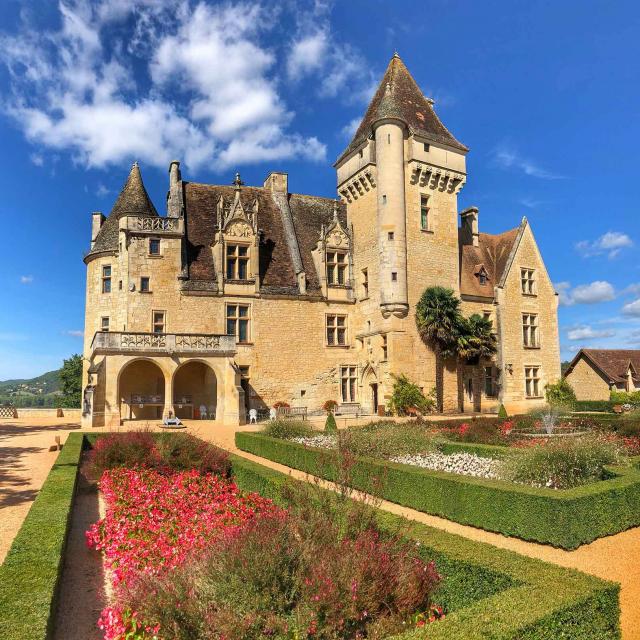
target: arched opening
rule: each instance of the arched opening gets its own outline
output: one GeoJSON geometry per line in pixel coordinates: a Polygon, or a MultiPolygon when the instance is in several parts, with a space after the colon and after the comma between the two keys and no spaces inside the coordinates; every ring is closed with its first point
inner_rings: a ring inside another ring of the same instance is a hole
{"type": "Polygon", "coordinates": [[[369,365],[367,365],[363,373],[362,384],[362,389],[361,400],[363,408],[365,412],[373,415],[377,414],[379,403],[379,386],[377,377],[374,369],[369,365]]]}
{"type": "Polygon", "coordinates": [[[174,407],[177,417],[185,419],[199,418],[215,419],[217,410],[217,378],[211,367],[200,361],[191,361],[182,365],[175,373],[173,386],[174,394],[174,407]]]}
{"type": "Polygon", "coordinates": [[[162,369],[155,363],[149,360],[136,360],[126,365],[122,370],[119,377],[118,394],[120,405],[120,414],[122,419],[151,420],[162,419],[164,404],[165,378],[162,369]]]}

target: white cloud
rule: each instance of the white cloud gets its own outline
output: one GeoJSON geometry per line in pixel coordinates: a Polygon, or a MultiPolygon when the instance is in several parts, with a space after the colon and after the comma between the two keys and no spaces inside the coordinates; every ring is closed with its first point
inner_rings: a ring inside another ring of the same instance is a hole
{"type": "Polygon", "coordinates": [[[589,257],[601,255],[606,253],[610,259],[615,258],[623,248],[627,248],[633,246],[633,240],[626,234],[621,232],[609,231],[604,234],[592,242],[584,240],[576,243],[575,248],[583,257],[589,257]]]}
{"type": "Polygon", "coordinates": [[[588,325],[584,325],[570,330],[567,333],[567,339],[574,341],[588,339],[612,337],[616,335],[616,332],[612,330],[597,330],[588,325]]]}
{"type": "Polygon", "coordinates": [[[361,122],[361,118],[357,117],[348,122],[348,123],[341,128],[341,133],[345,138],[350,139],[352,138],[361,122]]]}
{"type": "Polygon", "coordinates": [[[172,157],[181,157],[189,168],[210,165],[220,169],[241,163],[294,157],[317,161],[325,159],[326,148],[319,140],[289,131],[293,116],[279,94],[275,53],[262,42],[264,35],[275,28],[274,10],[253,1],[211,6],[164,0],[77,1],[59,5],[62,26],[59,31],[42,33],[25,26],[18,35],[0,37],[0,56],[9,70],[13,89],[8,111],[32,142],[55,149],[72,151],[75,161],[95,168],[136,159],[164,168],[172,157]]]}
{"type": "Polygon", "coordinates": [[[559,301],[561,306],[570,306],[574,304],[594,304],[612,300],[617,296],[614,288],[608,281],[594,281],[594,282],[577,286],[572,289],[569,282],[560,282],[555,284],[555,288],[559,295],[559,301]]]}
{"type": "Polygon", "coordinates": [[[66,333],[64,334],[74,337],[83,337],[84,333],[82,330],[68,330],[64,332],[66,333]]]}
{"type": "Polygon", "coordinates": [[[507,170],[518,170],[529,176],[545,179],[561,179],[563,176],[555,174],[546,170],[520,154],[512,147],[506,144],[502,144],[493,151],[493,159],[496,165],[501,168],[507,170]]]}
{"type": "Polygon", "coordinates": [[[308,34],[293,42],[287,61],[287,72],[290,79],[297,80],[323,66],[323,59],[327,52],[328,42],[327,32],[324,28],[308,34]]]}
{"type": "Polygon", "coordinates": [[[34,153],[30,154],[30,159],[32,163],[36,166],[41,167],[44,165],[44,159],[42,155],[37,153],[34,153]]]}
{"type": "Polygon", "coordinates": [[[99,184],[96,190],[96,195],[99,197],[103,197],[111,193],[111,190],[107,188],[104,184],[100,183],[99,184]]]}
{"type": "Polygon", "coordinates": [[[622,313],[627,316],[640,317],[640,298],[632,302],[625,304],[622,308],[622,313]]]}
{"type": "Polygon", "coordinates": [[[30,284],[32,283],[34,279],[32,275],[22,275],[21,277],[20,275],[20,280],[21,284],[30,284]]]}

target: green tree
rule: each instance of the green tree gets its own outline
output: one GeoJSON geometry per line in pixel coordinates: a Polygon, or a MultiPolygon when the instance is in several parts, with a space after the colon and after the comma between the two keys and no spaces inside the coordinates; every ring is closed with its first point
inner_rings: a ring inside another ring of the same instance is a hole
{"type": "Polygon", "coordinates": [[[60,372],[61,389],[62,393],[57,402],[59,407],[76,408],[81,406],[82,380],[82,355],[75,354],[63,361],[63,366],[60,372]]]}
{"type": "Polygon", "coordinates": [[[436,405],[439,412],[443,411],[443,396],[444,362],[447,358],[457,357],[460,335],[463,329],[464,321],[460,311],[460,301],[455,295],[453,290],[437,286],[426,288],[416,307],[415,319],[418,331],[421,337],[434,351],[436,362],[436,405]]]}
{"type": "Polygon", "coordinates": [[[547,384],[545,388],[546,399],[550,406],[569,410],[573,409],[577,400],[574,389],[565,378],[561,378],[559,381],[553,384],[547,384]]]}
{"type": "Polygon", "coordinates": [[[477,314],[473,314],[467,319],[463,319],[462,324],[462,328],[459,334],[458,339],[457,351],[459,356],[468,360],[480,358],[489,358],[496,354],[497,350],[497,339],[493,331],[492,321],[477,314]]]}
{"type": "Polygon", "coordinates": [[[394,375],[394,383],[392,395],[390,401],[391,409],[398,415],[402,416],[407,414],[409,410],[416,409],[423,413],[427,413],[433,409],[434,402],[432,397],[426,397],[417,385],[411,382],[404,374],[397,376],[394,375]]]}

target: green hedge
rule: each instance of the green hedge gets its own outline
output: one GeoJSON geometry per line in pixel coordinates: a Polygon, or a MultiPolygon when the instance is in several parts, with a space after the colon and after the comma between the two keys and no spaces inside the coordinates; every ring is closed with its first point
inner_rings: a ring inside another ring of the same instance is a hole
{"type": "Polygon", "coordinates": [[[58,584],[62,569],[64,551],[69,527],[77,474],[83,442],[82,434],[78,432],[69,435],[67,440],[30,510],[8,553],[4,562],[0,567],[0,639],[5,640],[43,640],[50,637],[57,603],[58,584]]]}
{"type": "MultiPolygon", "coordinates": [[[[490,638],[497,640],[608,640],[619,638],[619,586],[572,570],[565,569],[407,520],[381,511],[380,522],[383,527],[401,531],[421,544],[424,555],[435,560],[438,569],[445,577],[436,597],[437,602],[448,607],[448,616],[427,628],[428,640],[479,640],[490,638]]],[[[278,497],[281,484],[287,480],[288,476],[237,456],[232,456],[233,474],[238,485],[245,490],[256,491],[269,497],[278,497]]],[[[423,640],[426,632],[423,628],[396,636],[397,640],[423,640]]]]}
{"type": "Polygon", "coordinates": [[[609,400],[582,400],[582,401],[575,401],[573,410],[577,412],[613,412],[613,406],[620,403],[613,402],[609,400]]]}
{"type": "MultiPolygon", "coordinates": [[[[568,549],[572,549],[603,536],[615,533],[640,524],[640,472],[636,466],[607,468],[613,476],[609,479],[567,490],[538,489],[497,480],[488,480],[422,469],[381,460],[358,458],[351,471],[353,488],[371,492],[374,480],[378,479],[378,492],[384,499],[427,513],[444,517],[454,521],[507,535],[568,549]]],[[[236,445],[242,450],[330,480],[336,476],[335,454],[255,433],[239,432],[236,436],[236,445]]],[[[504,448],[487,445],[466,445],[465,449],[481,450],[486,456],[491,449],[498,455],[503,454],[504,448]]],[[[448,450],[461,450],[461,443],[450,443],[448,450]]]]}

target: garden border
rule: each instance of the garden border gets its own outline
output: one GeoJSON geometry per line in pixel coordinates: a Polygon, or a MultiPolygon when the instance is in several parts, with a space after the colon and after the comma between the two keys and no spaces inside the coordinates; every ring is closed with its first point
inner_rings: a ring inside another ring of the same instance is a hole
{"type": "MultiPolygon", "coordinates": [[[[358,457],[351,471],[352,485],[358,490],[371,491],[373,478],[380,479],[379,495],[386,500],[460,523],[507,535],[571,550],[606,535],[617,533],[640,524],[640,473],[637,457],[631,467],[606,467],[615,477],[567,490],[528,487],[499,480],[490,480],[428,470],[378,459],[358,457]]],[[[244,451],[329,480],[335,479],[336,465],[331,463],[331,452],[251,432],[237,432],[235,446],[244,451]]],[[[447,453],[455,450],[476,451],[483,456],[493,449],[497,455],[504,455],[505,448],[488,445],[468,445],[461,443],[446,443],[447,453]]]]}
{"type": "Polygon", "coordinates": [[[0,637],[4,640],[41,640],[50,638],[52,634],[67,537],[70,525],[79,465],[84,441],[82,432],[76,432],[69,435],[28,513],[0,569],[0,637]]]}
{"type": "MultiPolygon", "coordinates": [[[[569,569],[552,565],[404,519],[381,511],[380,520],[382,526],[396,529],[400,527],[431,552],[441,566],[444,562],[449,580],[478,581],[478,575],[495,574],[509,578],[510,585],[487,597],[475,597],[467,607],[463,604],[429,629],[430,640],[449,640],[460,638],[478,640],[488,637],[503,640],[554,640],[561,635],[568,640],[613,640],[619,637],[619,585],[569,569]]],[[[102,434],[76,432],[70,435],[23,524],[0,570],[0,637],[7,640],[45,640],[50,638],[57,604],[58,589],[82,449],[102,434]]],[[[242,490],[256,491],[268,497],[276,497],[279,486],[288,479],[287,475],[232,454],[230,458],[235,481],[242,490]]],[[[425,636],[423,630],[414,630],[395,637],[409,640],[425,636]]]]}

